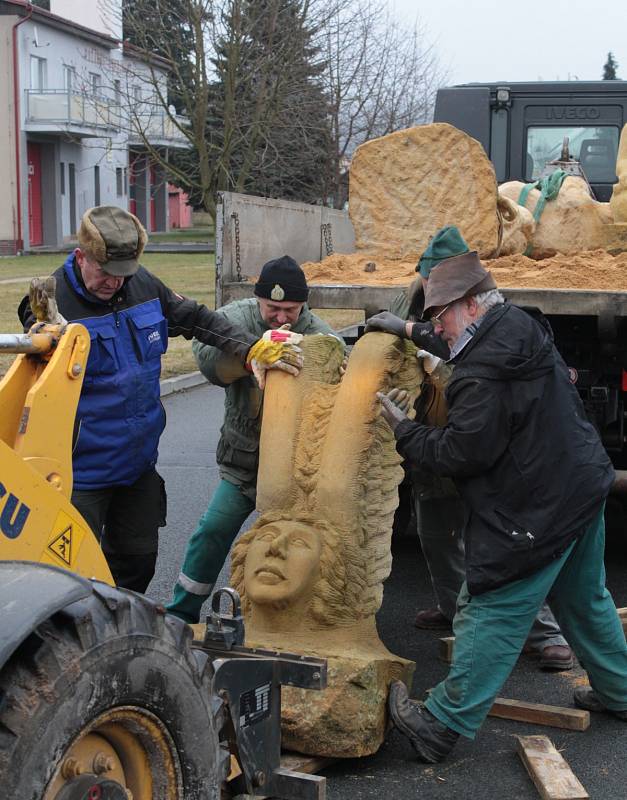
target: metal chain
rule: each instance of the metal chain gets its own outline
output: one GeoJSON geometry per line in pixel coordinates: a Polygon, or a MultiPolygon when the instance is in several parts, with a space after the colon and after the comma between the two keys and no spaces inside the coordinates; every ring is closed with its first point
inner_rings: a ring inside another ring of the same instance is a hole
{"type": "Polygon", "coordinates": [[[321,229],[324,240],[326,252],[326,256],[331,256],[334,252],[333,248],[332,235],[332,223],[321,223],[321,229]]]}
{"type": "Polygon", "coordinates": [[[242,275],[241,266],[240,236],[239,216],[236,212],[232,212],[231,217],[234,223],[235,241],[235,255],[236,265],[237,281],[241,283],[244,279],[242,275]]]}

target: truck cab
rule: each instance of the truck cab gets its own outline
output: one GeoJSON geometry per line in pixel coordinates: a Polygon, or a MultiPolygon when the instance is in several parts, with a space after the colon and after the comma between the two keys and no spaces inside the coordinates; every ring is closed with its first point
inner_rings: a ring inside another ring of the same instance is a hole
{"type": "Polygon", "coordinates": [[[627,81],[614,80],[591,82],[576,81],[551,82],[468,84],[442,88],[437,93],[433,122],[447,122],[466,132],[481,143],[493,163],[498,183],[514,180],[529,182],[537,180],[546,164],[560,157],[564,138],[568,136],[570,156],[579,161],[598,201],[609,201],[616,178],[615,167],[620,132],[627,119],[627,81]]]}

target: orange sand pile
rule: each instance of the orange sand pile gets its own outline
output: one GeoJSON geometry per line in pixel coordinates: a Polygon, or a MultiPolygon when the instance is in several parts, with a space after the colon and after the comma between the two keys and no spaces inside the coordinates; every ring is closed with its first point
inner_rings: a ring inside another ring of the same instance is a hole
{"type": "MultiPolygon", "coordinates": [[[[559,254],[551,258],[537,261],[522,255],[507,256],[485,262],[500,287],[584,289],[593,290],[627,291],[627,252],[614,256],[603,250],[597,250],[568,255],[559,254]]],[[[333,254],[320,262],[308,262],[302,265],[309,284],[407,285],[416,278],[415,262],[385,260],[363,253],[333,254]],[[374,262],[376,266],[375,272],[367,272],[363,269],[368,262],[374,262]]]]}

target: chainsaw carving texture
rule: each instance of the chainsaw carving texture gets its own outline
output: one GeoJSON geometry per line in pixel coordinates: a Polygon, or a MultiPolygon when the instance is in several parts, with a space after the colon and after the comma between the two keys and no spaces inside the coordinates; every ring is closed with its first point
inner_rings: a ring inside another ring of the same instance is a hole
{"type": "Polygon", "coordinates": [[[614,223],[623,224],[627,223],[627,123],[622,130],[619,145],[616,166],[616,173],[619,181],[614,185],[610,202],[610,206],[613,216],[614,223]]]}
{"type": "Polygon", "coordinates": [[[422,376],[413,345],[387,334],[371,334],[363,337],[353,349],[343,381],[338,382],[342,351],[339,341],[326,335],[305,338],[305,366],[297,380],[277,374],[266,390],[260,452],[257,504],[262,514],[233,550],[232,583],[239,591],[253,631],[259,622],[265,630],[277,631],[277,616],[281,617],[280,626],[294,624],[295,629],[346,626],[373,616],[381,605],[382,585],[391,568],[390,539],[393,516],[398,501],[397,488],[403,476],[390,427],[382,419],[376,393],[399,385],[417,396],[422,376]],[[311,564],[315,553],[320,566],[316,577],[311,564]],[[297,600],[298,612],[289,605],[297,600]]]}
{"type": "Polygon", "coordinates": [[[430,236],[443,225],[457,225],[472,250],[477,250],[482,258],[493,257],[498,245],[497,184],[493,167],[479,142],[451,125],[436,123],[403,130],[366,142],[355,151],[350,170],[350,195],[349,212],[355,232],[357,250],[366,250],[375,257],[380,254],[393,259],[418,258],[427,246],[430,236]]]}
{"type": "Polygon", "coordinates": [[[329,686],[323,693],[287,688],[283,696],[283,745],[307,753],[350,757],[375,752],[385,737],[387,688],[392,678],[411,679],[412,664],[388,652],[378,638],[374,615],[381,605],[383,584],[391,569],[390,539],[398,486],[403,474],[391,431],[381,416],[376,393],[398,386],[407,389],[414,399],[419,393],[423,375],[412,344],[389,334],[367,333],[353,348],[344,377],[340,380],[343,346],[332,336],[310,336],[302,342],[306,364],[297,379],[276,371],[268,375],[260,448],[257,503],[261,516],[233,547],[231,583],[241,595],[249,644],[325,656],[329,661],[329,686]]]}
{"type": "MultiPolygon", "coordinates": [[[[539,259],[550,257],[558,253],[568,254],[602,248],[607,240],[606,224],[613,222],[609,204],[596,201],[589,193],[586,182],[580,177],[568,176],[564,181],[558,195],[554,200],[547,202],[536,225],[530,241],[532,258],[539,259]]],[[[521,191],[525,184],[517,181],[503,183],[499,188],[499,194],[517,203],[521,191]]],[[[532,188],[526,200],[526,208],[533,213],[540,196],[540,191],[532,188]]]]}

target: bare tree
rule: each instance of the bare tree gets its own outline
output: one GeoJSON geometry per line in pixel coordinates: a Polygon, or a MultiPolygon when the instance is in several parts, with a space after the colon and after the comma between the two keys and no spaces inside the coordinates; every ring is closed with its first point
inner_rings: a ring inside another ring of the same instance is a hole
{"type": "MultiPolygon", "coordinates": [[[[215,215],[216,192],[226,188],[342,205],[342,167],[358,145],[372,137],[427,120],[438,81],[437,59],[420,26],[405,31],[390,15],[383,0],[248,0],[124,0],[125,55],[113,80],[130,129],[152,162],[162,166],[169,179],[190,191],[195,203],[215,215]],[[188,149],[171,152],[163,143],[168,134],[188,143],[188,149]]],[[[119,0],[111,0],[110,14],[119,13],[119,0]]]]}
{"type": "Polygon", "coordinates": [[[417,22],[407,29],[391,16],[387,4],[379,0],[359,0],[346,6],[340,6],[329,20],[324,32],[327,68],[327,89],[330,99],[332,151],[329,161],[329,193],[336,207],[341,207],[346,196],[342,175],[355,148],[369,139],[431,120],[435,91],[445,80],[433,45],[428,42],[424,28],[417,22]]]}
{"type": "Polygon", "coordinates": [[[254,190],[265,186],[267,193],[288,193],[289,186],[300,198],[307,189],[318,197],[322,189],[312,190],[313,164],[319,170],[328,148],[327,106],[322,79],[324,64],[310,40],[310,30],[317,32],[330,4],[322,0],[126,0],[123,14],[125,41],[124,78],[121,89],[129,126],[153,162],[162,166],[173,181],[189,190],[195,202],[215,216],[216,192],[221,189],[254,190]],[[159,123],[189,143],[189,151],[170,154],[160,143],[154,132],[159,123]],[[138,85],[148,86],[149,91],[138,100],[138,85]]]}

